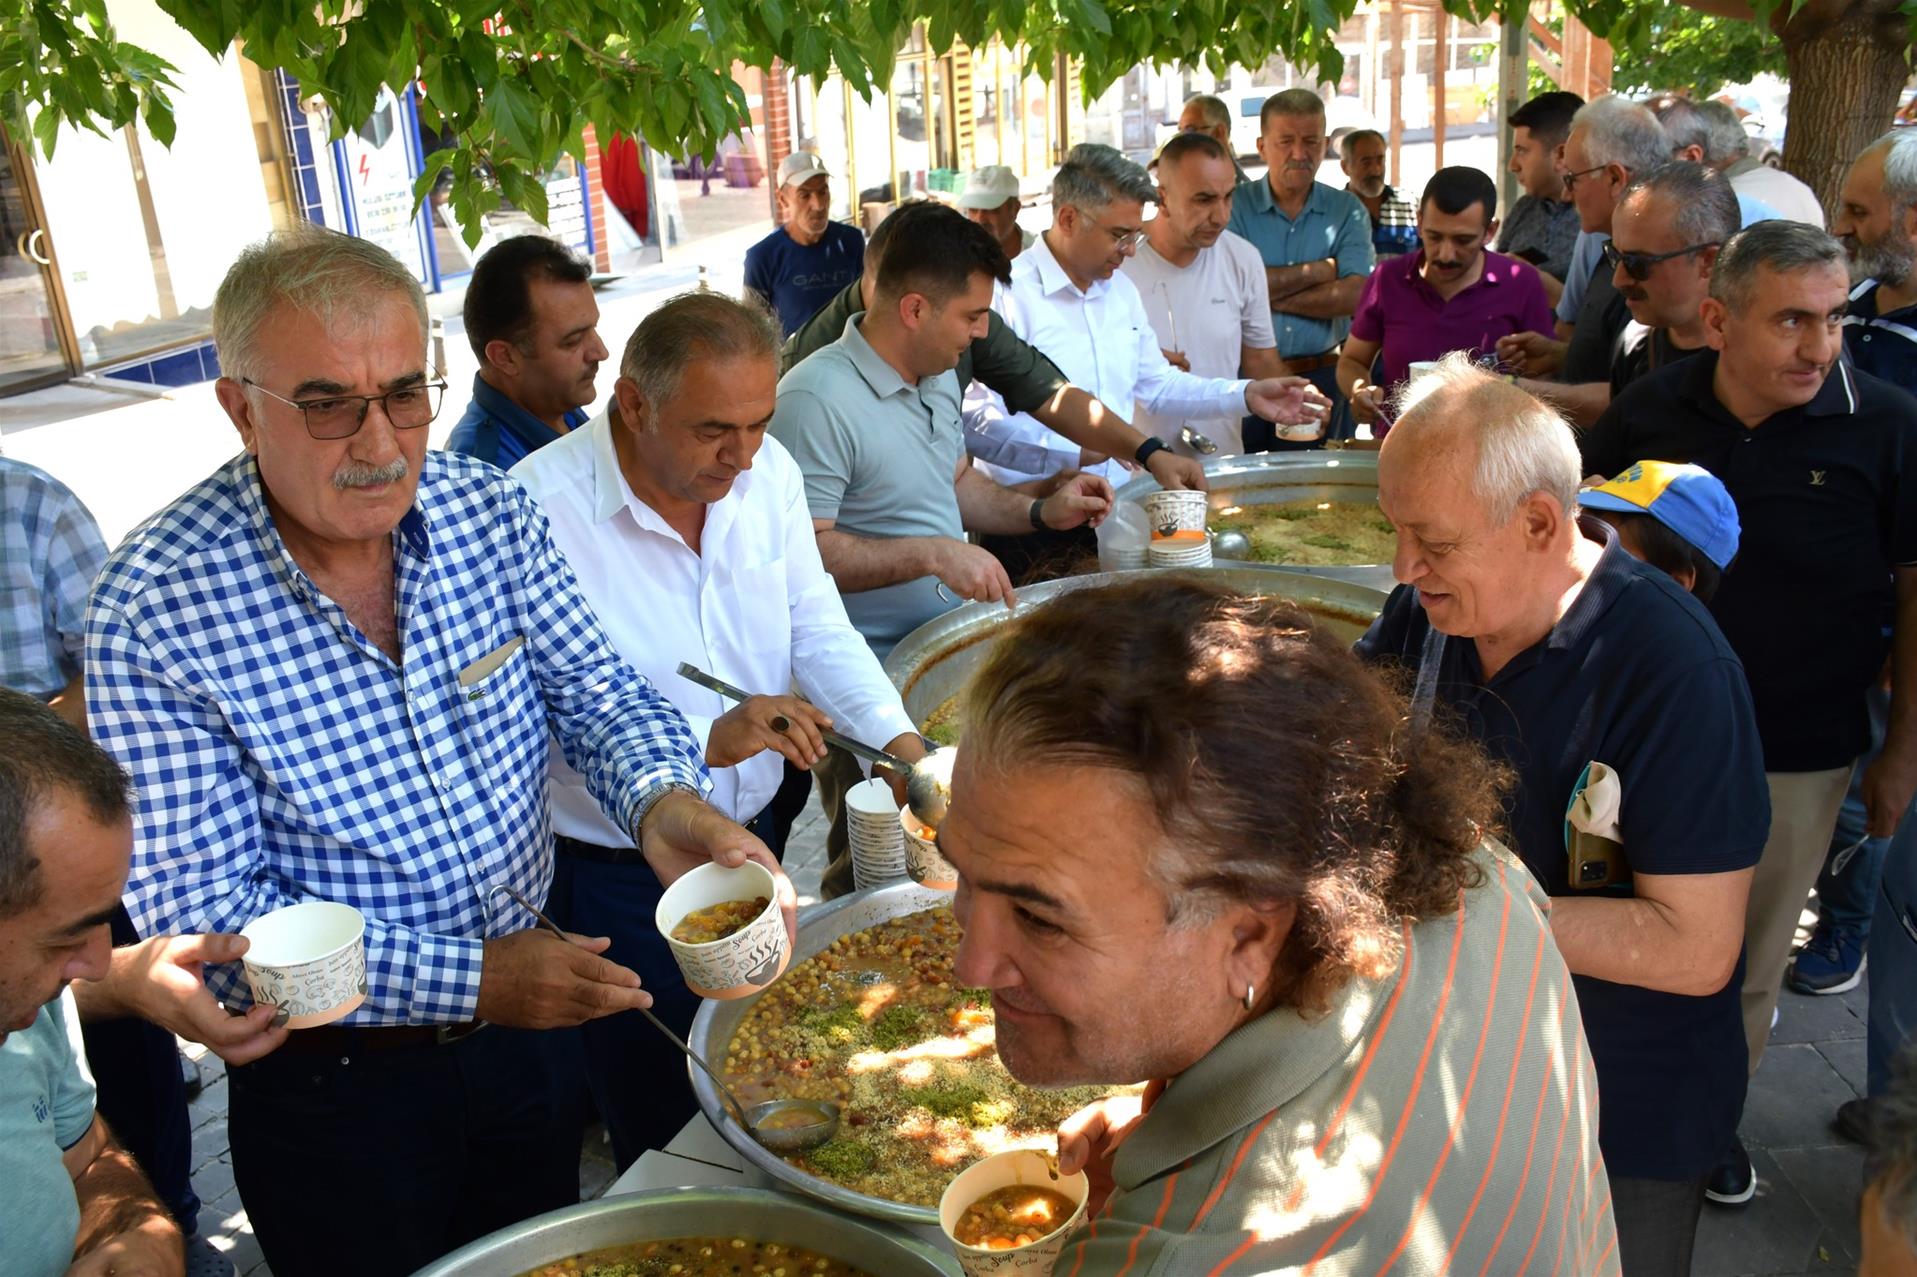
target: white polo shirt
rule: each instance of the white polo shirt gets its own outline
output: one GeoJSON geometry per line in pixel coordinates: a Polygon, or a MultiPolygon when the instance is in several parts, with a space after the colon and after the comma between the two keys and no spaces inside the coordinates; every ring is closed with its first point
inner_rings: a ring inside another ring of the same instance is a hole
{"type": "MultiPolygon", "coordinates": [[[[603,410],[585,425],[530,455],[511,470],[544,506],[554,537],[619,655],[648,677],[685,716],[702,744],[732,702],[677,675],[677,666],[686,661],[755,695],[785,694],[794,686],[828,714],[842,733],[880,746],[914,727],[897,693],[847,615],[835,584],[822,567],[799,468],[779,441],[767,436],[750,470],[739,475],[728,495],[709,507],[697,554],[662,517],[633,493],[617,462],[608,414],[603,410]]],[[[580,776],[553,752],[552,819],[557,833],[601,846],[631,847],[631,840],[605,817],[580,776]]],[[[750,820],[769,802],[782,780],[782,756],[767,750],[731,768],[713,768],[712,805],[738,821],[750,820]]]]}
{"type": "MultiPolygon", "coordinates": [[[[1012,263],[1011,283],[998,288],[994,306],[1016,335],[1045,354],[1073,383],[1129,419],[1141,409],[1164,418],[1218,418],[1246,412],[1243,379],[1198,377],[1174,367],[1165,359],[1135,285],[1122,271],[1081,291],[1070,279],[1042,235],[1012,263]]],[[[1029,415],[1008,413],[1004,401],[975,380],[965,400],[966,447],[987,474],[1007,486],[1078,466],[1080,448],[1029,415]]],[[[1130,476],[1116,460],[1093,469],[1117,485],[1130,476]]]]}

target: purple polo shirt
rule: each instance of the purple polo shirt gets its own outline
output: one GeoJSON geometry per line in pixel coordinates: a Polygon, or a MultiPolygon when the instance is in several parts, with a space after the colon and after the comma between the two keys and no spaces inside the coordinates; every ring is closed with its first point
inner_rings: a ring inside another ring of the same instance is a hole
{"type": "Polygon", "coordinates": [[[1535,269],[1522,260],[1486,250],[1481,278],[1446,301],[1422,278],[1422,249],[1380,262],[1370,276],[1355,310],[1350,336],[1363,341],[1379,342],[1383,385],[1393,386],[1405,379],[1411,362],[1434,360],[1459,349],[1481,355],[1493,352],[1498,338],[1528,331],[1553,334],[1556,319],[1535,269]]]}

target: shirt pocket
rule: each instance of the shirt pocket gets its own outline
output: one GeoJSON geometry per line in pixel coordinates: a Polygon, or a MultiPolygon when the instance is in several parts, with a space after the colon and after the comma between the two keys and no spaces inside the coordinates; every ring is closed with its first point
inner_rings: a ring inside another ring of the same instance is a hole
{"type": "MultiPolygon", "coordinates": [[[[522,642],[494,669],[470,685],[455,685],[463,744],[488,780],[508,781],[540,774],[546,749],[546,717],[534,677],[527,645],[522,642]]],[[[498,643],[485,652],[497,651],[498,643]]]]}

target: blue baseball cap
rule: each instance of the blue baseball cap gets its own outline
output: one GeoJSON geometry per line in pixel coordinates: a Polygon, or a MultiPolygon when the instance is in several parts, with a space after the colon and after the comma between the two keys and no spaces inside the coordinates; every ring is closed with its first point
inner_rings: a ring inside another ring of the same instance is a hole
{"type": "Polygon", "coordinates": [[[1640,460],[1601,486],[1579,493],[1580,504],[1588,509],[1650,515],[1695,547],[1722,570],[1728,567],[1738,549],[1740,526],[1735,506],[1721,480],[1695,464],[1640,460]]]}

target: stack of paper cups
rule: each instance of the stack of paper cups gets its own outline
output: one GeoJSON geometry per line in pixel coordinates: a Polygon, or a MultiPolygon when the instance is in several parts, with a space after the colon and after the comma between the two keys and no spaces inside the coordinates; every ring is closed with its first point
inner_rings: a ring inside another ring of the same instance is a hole
{"type": "Polygon", "coordinates": [[[900,807],[889,785],[881,779],[871,779],[853,787],[846,795],[847,828],[853,865],[855,889],[863,890],[906,878],[907,870],[903,832],[899,820],[900,807]]]}
{"type": "Polygon", "coordinates": [[[1156,568],[1185,568],[1210,566],[1212,559],[1211,544],[1206,530],[1207,494],[1196,490],[1157,491],[1144,498],[1151,529],[1151,538],[1147,548],[1147,565],[1156,568]]]}

